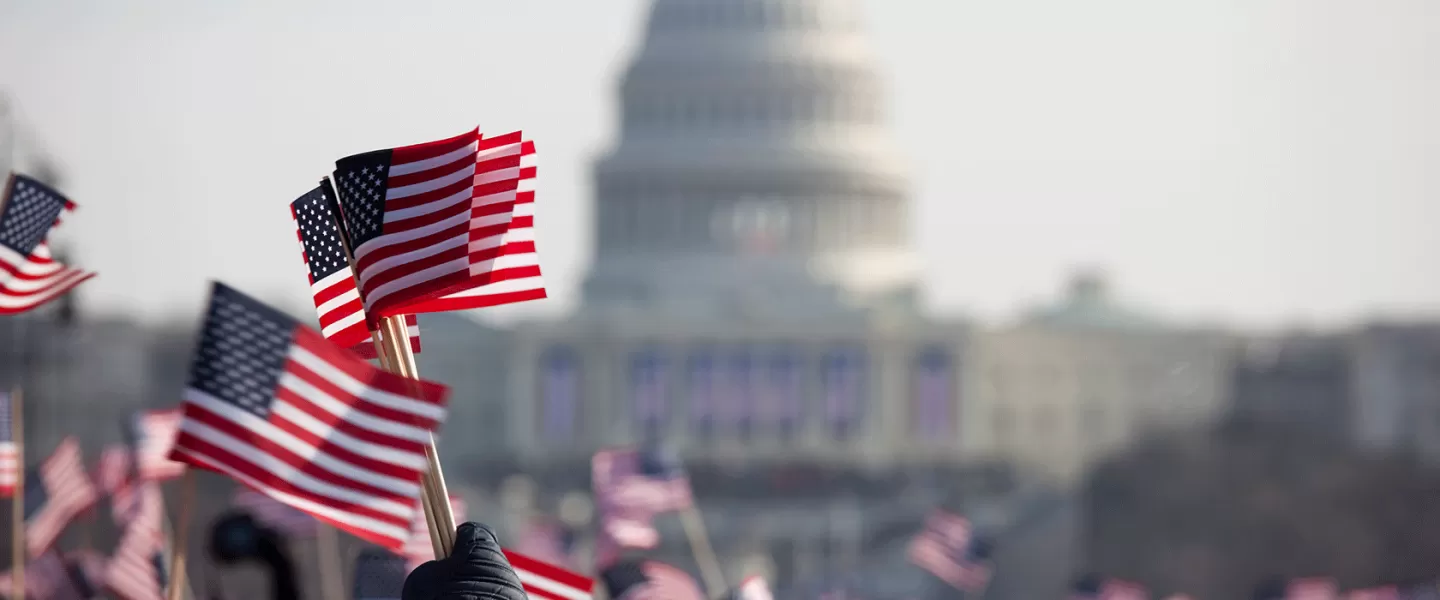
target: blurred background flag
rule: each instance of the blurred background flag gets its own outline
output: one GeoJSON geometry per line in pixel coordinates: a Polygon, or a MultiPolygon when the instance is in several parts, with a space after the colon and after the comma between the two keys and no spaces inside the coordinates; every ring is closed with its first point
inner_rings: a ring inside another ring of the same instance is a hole
{"type": "Polygon", "coordinates": [[[132,477],[134,463],[131,450],[125,446],[114,445],[103,448],[96,470],[96,482],[100,491],[109,498],[113,518],[117,521],[122,521],[136,509],[139,496],[135,492],[137,481],[132,477]]]}
{"type": "Polygon", "coordinates": [[[733,600],[774,600],[768,584],[764,578],[759,576],[748,576],[736,589],[732,595],[733,600]]]}
{"type": "Polygon", "coordinates": [[[31,557],[38,557],[50,550],[56,540],[78,515],[94,506],[98,499],[98,494],[84,466],[79,442],[72,437],[66,437],[39,467],[27,471],[24,502],[26,544],[31,557]]]}
{"type": "MultiPolygon", "coordinates": [[[[368,359],[377,358],[371,334],[371,323],[367,319],[343,243],[336,209],[338,205],[327,184],[322,184],[293,202],[291,210],[302,252],[302,258],[307,267],[312,298],[317,312],[321,332],[328,340],[347,348],[368,359]]],[[[414,314],[405,316],[412,352],[419,353],[421,349],[418,321],[414,314]]]]}
{"type": "Polygon", "coordinates": [[[909,549],[909,556],[911,561],[958,590],[969,592],[980,592],[987,586],[990,578],[990,549],[988,541],[975,535],[969,520],[941,509],[937,509],[927,519],[924,529],[914,538],[909,549]]]}
{"type": "Polygon", "coordinates": [[[420,474],[427,468],[424,447],[445,416],[445,386],[409,379],[380,370],[289,317],[225,285],[215,283],[184,396],[182,427],[171,457],[201,468],[217,471],[366,540],[399,552],[406,545],[418,507],[420,474]]]}
{"type": "Polygon", "coordinates": [[[55,261],[45,241],[50,231],[76,205],[67,198],[39,181],[23,175],[13,174],[1,205],[0,218],[0,314],[13,314],[28,311],[58,297],[91,277],[95,274],[72,268],[55,261]]]}
{"type": "MultiPolygon", "coordinates": [[[[92,597],[81,588],[73,578],[72,572],[56,552],[48,552],[28,562],[25,567],[25,588],[27,598],[37,600],[88,600],[92,597]]],[[[13,573],[8,570],[0,576],[0,586],[8,598],[13,588],[13,573]]]]}
{"type": "Polygon", "coordinates": [[[136,413],[131,422],[131,428],[125,431],[135,453],[135,464],[138,478],[142,480],[166,480],[178,477],[184,472],[186,465],[171,459],[170,454],[179,434],[182,417],[180,409],[166,409],[141,411],[136,413]]]}
{"type": "Polygon", "coordinates": [[[19,462],[19,450],[13,437],[13,423],[10,397],[8,393],[0,392],[0,498],[9,498],[14,494],[22,468],[19,462]]]}
{"type": "Polygon", "coordinates": [[[122,600],[163,600],[168,580],[167,565],[164,556],[168,542],[164,527],[164,500],[158,482],[142,483],[137,492],[139,502],[136,510],[129,520],[123,524],[123,534],[106,568],[105,582],[109,591],[122,600]]]}

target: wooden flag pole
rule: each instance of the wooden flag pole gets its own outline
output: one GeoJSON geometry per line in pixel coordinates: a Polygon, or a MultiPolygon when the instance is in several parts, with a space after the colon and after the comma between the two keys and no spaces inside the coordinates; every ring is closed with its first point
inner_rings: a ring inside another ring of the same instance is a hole
{"type": "Polygon", "coordinates": [[[322,599],[327,600],[344,600],[343,589],[338,542],[335,529],[328,525],[317,522],[317,542],[316,547],[318,563],[321,576],[322,599]]]}
{"type": "MultiPolygon", "coordinates": [[[[456,525],[433,433],[425,447],[426,457],[429,464],[428,474],[430,481],[425,488],[429,496],[427,503],[433,513],[435,531],[439,533],[443,552],[437,552],[437,558],[448,556],[454,544],[456,525]]],[[[382,318],[378,334],[389,353],[395,372],[412,379],[419,379],[418,367],[409,340],[408,331],[402,315],[382,318]]]]}
{"type": "MultiPolygon", "coordinates": [[[[441,558],[449,555],[453,547],[456,527],[441,469],[434,439],[432,434],[425,447],[428,469],[422,477],[421,505],[425,512],[436,558],[441,558]]],[[[408,333],[403,317],[386,317],[381,320],[379,330],[370,332],[381,367],[391,372],[413,379],[418,379],[418,369],[409,342],[408,333]],[[398,337],[390,332],[398,323],[398,337]]],[[[355,281],[357,293],[361,288],[358,268],[355,261],[349,233],[344,224],[338,191],[332,184],[329,177],[324,177],[319,183],[334,201],[331,207],[340,235],[340,242],[355,281]]]]}
{"type": "Polygon", "coordinates": [[[195,492],[195,470],[187,468],[180,484],[181,488],[180,509],[178,528],[174,532],[172,543],[173,547],[169,576],[168,600],[181,600],[184,596],[183,591],[187,588],[186,575],[187,570],[186,563],[190,522],[192,518],[191,512],[193,508],[195,492]]]}
{"type": "Polygon", "coordinates": [[[692,502],[689,507],[681,511],[679,515],[704,582],[708,596],[714,598],[722,596],[728,588],[720,564],[711,544],[700,510],[692,502]]]}
{"type": "Polygon", "coordinates": [[[18,476],[12,500],[12,598],[20,599],[25,597],[25,560],[28,551],[25,542],[25,524],[24,505],[26,477],[24,435],[22,404],[22,390],[17,385],[11,393],[10,400],[11,435],[16,448],[16,457],[18,476]]]}

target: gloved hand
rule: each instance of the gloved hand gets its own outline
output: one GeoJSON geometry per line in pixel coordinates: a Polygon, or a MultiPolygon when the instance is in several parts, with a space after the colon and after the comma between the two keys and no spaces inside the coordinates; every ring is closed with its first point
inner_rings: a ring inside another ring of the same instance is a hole
{"type": "Polygon", "coordinates": [[[449,557],[425,563],[416,568],[405,580],[401,600],[528,600],[517,575],[502,552],[496,534],[488,526],[468,521],[458,527],[453,551],[449,557]]]}

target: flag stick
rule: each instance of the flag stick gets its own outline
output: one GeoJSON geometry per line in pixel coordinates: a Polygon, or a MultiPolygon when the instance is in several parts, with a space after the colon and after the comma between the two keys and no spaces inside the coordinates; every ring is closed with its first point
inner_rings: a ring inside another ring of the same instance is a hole
{"type": "MultiPolygon", "coordinates": [[[[443,551],[436,554],[437,558],[448,556],[453,547],[456,526],[434,438],[432,433],[425,447],[430,482],[427,488],[429,495],[428,503],[434,517],[434,528],[440,535],[443,551]]],[[[389,351],[393,366],[398,368],[397,373],[412,379],[419,379],[418,368],[409,340],[408,331],[402,315],[382,318],[379,335],[389,351]]]]}
{"type": "Polygon", "coordinates": [[[11,394],[10,401],[12,440],[16,447],[16,458],[18,470],[18,476],[12,499],[12,598],[20,599],[25,597],[25,560],[26,556],[24,502],[27,470],[25,466],[24,433],[22,407],[22,390],[16,385],[11,394]]]}
{"type": "MultiPolygon", "coordinates": [[[[434,440],[433,433],[425,446],[428,469],[422,476],[421,504],[426,510],[427,524],[430,530],[436,558],[448,557],[453,547],[456,527],[434,440]]],[[[410,344],[404,316],[382,318],[378,331],[371,332],[378,359],[382,367],[391,372],[413,379],[418,379],[418,369],[410,344]],[[390,332],[393,329],[399,332],[398,336],[390,332]]],[[[340,235],[340,242],[355,281],[357,292],[361,289],[358,266],[355,261],[349,235],[344,223],[338,190],[332,185],[329,177],[324,177],[319,183],[334,201],[331,206],[340,235]]]]}
{"type": "Polygon", "coordinates": [[[173,549],[170,568],[170,586],[168,592],[168,600],[183,600],[183,590],[187,587],[186,578],[186,557],[188,544],[189,528],[195,493],[195,477],[193,469],[187,469],[180,484],[181,490],[179,522],[172,541],[173,549]]]}
{"type": "Polygon", "coordinates": [[[680,512],[680,518],[699,568],[706,588],[707,594],[711,597],[719,597],[727,591],[726,583],[717,557],[709,540],[703,518],[699,510],[692,502],[690,506],[680,512]]]}
{"type": "Polygon", "coordinates": [[[322,597],[326,600],[344,600],[338,543],[335,530],[331,527],[318,522],[317,541],[316,549],[319,569],[321,573],[321,579],[322,597]]]}

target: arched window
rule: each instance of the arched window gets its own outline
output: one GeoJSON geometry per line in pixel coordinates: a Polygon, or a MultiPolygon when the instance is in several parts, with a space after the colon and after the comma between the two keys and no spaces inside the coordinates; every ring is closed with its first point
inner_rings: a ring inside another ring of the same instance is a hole
{"type": "Polygon", "coordinates": [[[654,436],[660,434],[669,422],[669,407],[668,381],[665,357],[658,348],[645,348],[634,353],[632,357],[630,379],[633,417],[638,428],[648,436],[654,436]]]}
{"type": "Polygon", "coordinates": [[[756,381],[756,413],[766,416],[765,421],[773,425],[778,437],[783,440],[793,440],[802,428],[807,415],[802,372],[799,360],[791,349],[779,349],[770,354],[765,360],[756,381]]]}
{"type": "Polygon", "coordinates": [[[720,401],[726,415],[725,424],[742,437],[747,437],[753,432],[755,404],[753,400],[753,360],[746,349],[737,349],[726,358],[722,382],[722,391],[720,401]]]}
{"type": "Polygon", "coordinates": [[[547,351],[542,358],[540,368],[540,434],[547,439],[572,439],[578,432],[578,424],[580,420],[580,396],[581,390],[579,354],[569,347],[556,347],[547,351]]]}
{"type": "Polygon", "coordinates": [[[867,381],[865,352],[858,348],[843,348],[830,351],[822,359],[821,374],[822,398],[831,435],[837,439],[850,439],[863,425],[867,381]]]}
{"type": "Polygon", "coordinates": [[[953,437],[956,429],[955,399],[956,395],[955,375],[950,353],[942,347],[925,348],[917,354],[913,366],[911,404],[912,433],[928,441],[943,441],[953,437]]]}
{"type": "Polygon", "coordinates": [[[689,413],[692,430],[699,435],[707,436],[713,433],[716,417],[715,370],[715,358],[709,350],[698,350],[689,357],[687,364],[687,393],[689,404],[689,413]]]}

